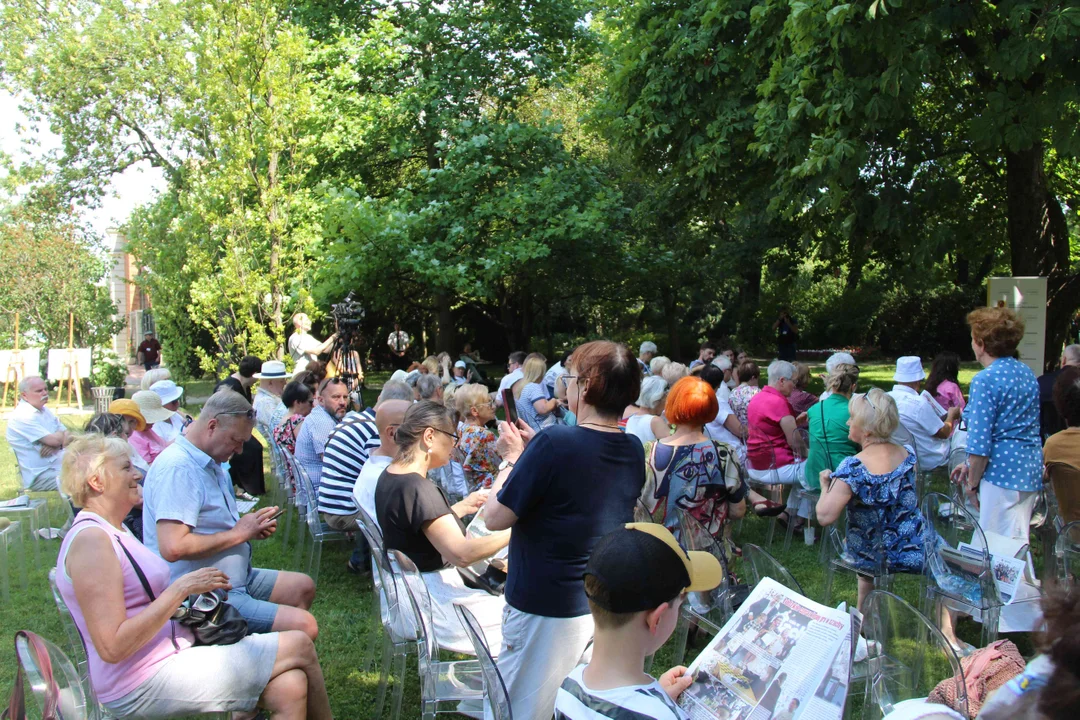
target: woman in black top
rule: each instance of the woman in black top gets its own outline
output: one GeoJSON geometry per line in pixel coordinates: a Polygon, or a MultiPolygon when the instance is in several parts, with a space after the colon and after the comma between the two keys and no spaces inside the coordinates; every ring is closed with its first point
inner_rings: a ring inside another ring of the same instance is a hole
{"type": "Polygon", "coordinates": [[[501,640],[500,628],[503,599],[465,586],[456,569],[492,556],[507,545],[510,533],[495,533],[481,537],[467,537],[460,518],[477,512],[486,499],[488,490],[479,490],[452,506],[442,489],[427,478],[428,471],[446,465],[458,439],[448,410],[441,404],[424,400],[411,406],[394,434],[399,452],[380,477],[375,490],[376,513],[386,548],[400,550],[412,560],[422,574],[430,595],[435,633],[440,648],[474,655],[471,642],[459,622],[453,604],[466,604],[483,627],[490,646],[497,647],[501,640]]]}
{"type": "Polygon", "coordinates": [[[526,424],[501,424],[500,455],[505,459],[484,510],[488,529],[512,528],[502,645],[498,662],[517,720],[550,720],[560,683],[578,663],[592,635],[593,628],[582,575],[594,544],[604,535],[633,520],[633,510],[645,480],[644,452],[640,441],[623,433],[618,426],[623,410],[640,395],[641,371],[636,358],[626,346],[597,340],[576,348],[560,381],[565,383],[568,405],[577,418],[577,426],[556,425],[534,434],[526,424]]]}

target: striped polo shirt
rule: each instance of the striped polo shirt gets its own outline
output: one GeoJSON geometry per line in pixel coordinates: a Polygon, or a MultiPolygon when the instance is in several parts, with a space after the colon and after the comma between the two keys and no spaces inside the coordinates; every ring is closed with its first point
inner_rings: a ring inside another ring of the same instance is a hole
{"type": "Polygon", "coordinates": [[[349,412],[344,419],[334,430],[326,444],[323,456],[321,481],[318,490],[318,510],[322,513],[334,515],[355,515],[358,511],[353,495],[353,490],[360,472],[367,460],[370,452],[381,444],[371,410],[362,413],[349,412]]]}

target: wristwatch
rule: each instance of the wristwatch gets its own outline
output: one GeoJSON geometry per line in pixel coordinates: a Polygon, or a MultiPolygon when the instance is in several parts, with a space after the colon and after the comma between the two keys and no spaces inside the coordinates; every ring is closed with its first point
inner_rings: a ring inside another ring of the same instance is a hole
{"type": "Polygon", "coordinates": [[[514,462],[507,459],[504,459],[497,468],[500,472],[508,468],[513,468],[515,464],[514,462]]]}

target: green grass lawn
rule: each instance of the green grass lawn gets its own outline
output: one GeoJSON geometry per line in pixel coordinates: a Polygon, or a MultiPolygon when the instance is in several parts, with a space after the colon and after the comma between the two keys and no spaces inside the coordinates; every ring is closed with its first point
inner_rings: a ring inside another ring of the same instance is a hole
{"type": "MultiPolygon", "coordinates": [[[[340,542],[324,546],[317,599],[312,609],[321,627],[317,645],[325,676],[335,717],[347,720],[372,717],[379,677],[378,670],[362,673],[363,655],[372,633],[377,629],[370,578],[348,574],[345,565],[352,547],[340,542]]],[[[9,640],[18,629],[30,629],[65,647],[65,637],[47,582],[48,569],[54,567],[60,542],[43,540],[41,564],[35,566],[28,546],[29,589],[23,593],[13,572],[13,602],[0,608],[0,688],[10,688],[14,674],[13,650],[9,640]]],[[[823,601],[824,577],[818,556],[818,546],[807,547],[799,534],[788,552],[782,552],[783,534],[779,529],[771,551],[794,575],[811,599],[823,601]]],[[[254,561],[260,567],[292,569],[292,549],[283,554],[281,538],[277,536],[254,544],[254,561]]],[[[15,497],[18,487],[13,456],[3,436],[7,424],[0,421],[0,499],[15,497]]],[[[404,689],[403,718],[419,717],[419,693],[415,662],[410,663],[404,689]]],[[[749,515],[736,535],[737,543],[764,543],[766,521],[749,515]]],[[[853,604],[856,598],[854,576],[838,572],[834,585],[832,605],[844,600],[853,604]]],[[[918,605],[916,578],[899,576],[893,590],[913,604],[918,605]]],[[[891,366],[867,366],[862,376],[887,389],[891,384],[891,366]]],[[[658,675],[673,663],[670,643],[658,652],[653,673],[658,675]]],[[[979,627],[969,622],[961,624],[960,635],[969,642],[978,643],[979,627]]],[[[67,426],[80,429],[89,416],[64,416],[67,426]]],[[[974,369],[966,367],[961,378],[965,390],[974,369]]],[[[1030,643],[1024,640],[1018,643],[1025,654],[1030,652],[1030,643]]],[[[851,691],[861,695],[863,689],[860,682],[851,691]]],[[[692,648],[687,657],[691,660],[696,653],[692,648]]]]}

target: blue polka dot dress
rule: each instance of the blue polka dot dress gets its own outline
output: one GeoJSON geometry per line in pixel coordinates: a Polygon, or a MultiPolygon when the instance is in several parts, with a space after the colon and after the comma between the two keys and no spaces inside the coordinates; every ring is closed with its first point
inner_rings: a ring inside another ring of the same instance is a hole
{"type": "Polygon", "coordinates": [[[970,388],[970,400],[963,413],[968,429],[967,454],[989,457],[989,463],[982,480],[1001,488],[1024,492],[1039,491],[1042,483],[1042,452],[1040,436],[1039,394],[1036,376],[1026,365],[1013,358],[999,358],[973,378],[970,388]]]}

